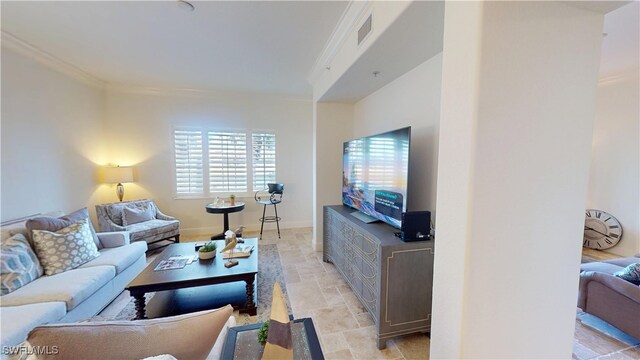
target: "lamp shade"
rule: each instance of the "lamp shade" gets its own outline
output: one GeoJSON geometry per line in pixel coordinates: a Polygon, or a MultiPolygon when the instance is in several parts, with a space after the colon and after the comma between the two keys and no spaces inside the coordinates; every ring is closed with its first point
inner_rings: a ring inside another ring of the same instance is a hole
{"type": "Polygon", "coordinates": [[[104,183],[127,183],[133,181],[133,172],[132,167],[116,167],[104,167],[104,183]]]}

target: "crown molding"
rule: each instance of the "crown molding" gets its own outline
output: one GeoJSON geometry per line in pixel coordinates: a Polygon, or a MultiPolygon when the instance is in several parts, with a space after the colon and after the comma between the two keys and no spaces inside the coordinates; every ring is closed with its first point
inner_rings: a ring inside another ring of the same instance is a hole
{"type": "Polygon", "coordinates": [[[11,50],[28,58],[36,61],[54,70],[81,81],[91,86],[103,89],[107,83],[103,80],[49,53],[42,50],[10,33],[1,29],[0,37],[0,41],[2,48],[11,50]]]}
{"type": "Polygon", "coordinates": [[[187,97],[210,98],[217,98],[233,96],[272,98],[288,101],[311,102],[312,100],[311,96],[307,97],[298,97],[287,95],[269,93],[251,92],[236,91],[220,89],[219,90],[211,89],[184,88],[162,87],[149,87],[126,84],[107,83],[104,89],[108,92],[114,92],[132,94],[158,96],[178,96],[187,97]]]}
{"type": "Polygon", "coordinates": [[[307,77],[307,81],[313,85],[318,79],[324,71],[328,68],[338,52],[342,47],[349,35],[362,18],[372,7],[372,0],[365,1],[350,1],[347,7],[342,14],[337,24],[325,45],[322,51],[314,63],[307,77]]]}
{"type": "Polygon", "coordinates": [[[636,68],[630,68],[632,69],[627,69],[617,73],[617,74],[599,78],[598,82],[598,86],[607,86],[626,81],[631,80],[637,81],[640,77],[640,69],[636,68]]]}

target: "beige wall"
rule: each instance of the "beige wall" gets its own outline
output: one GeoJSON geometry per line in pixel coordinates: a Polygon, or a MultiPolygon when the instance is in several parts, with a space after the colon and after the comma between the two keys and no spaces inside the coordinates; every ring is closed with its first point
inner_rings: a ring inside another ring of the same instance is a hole
{"type": "Polygon", "coordinates": [[[438,54],[377,91],[356,103],[354,109],[354,138],[366,136],[407,126],[411,126],[411,137],[408,209],[413,211],[422,210],[435,211],[437,181],[438,133],[440,118],[440,107],[442,55],[438,54]]]}
{"type": "MultiPolygon", "coordinates": [[[[271,129],[276,131],[277,141],[277,180],[285,184],[284,202],[278,207],[282,227],[311,227],[312,219],[312,101],[285,99],[272,96],[225,93],[201,93],[128,91],[109,88],[107,92],[106,110],[107,130],[109,137],[108,162],[121,165],[133,165],[136,171],[134,184],[125,184],[125,197],[129,199],[140,198],[154,198],[163,211],[180,219],[183,234],[206,234],[222,230],[222,215],[207,214],[204,207],[212,201],[212,197],[197,199],[175,199],[174,184],[172,142],[172,131],[174,126],[205,126],[216,129],[271,129]]],[[[258,218],[262,216],[262,207],[258,207],[251,191],[248,197],[237,198],[248,203],[244,211],[230,215],[230,227],[244,225],[254,229],[259,228],[258,218]]],[[[266,224],[264,228],[275,229],[275,224],[266,224]]],[[[108,188],[109,195],[115,190],[108,188]]],[[[274,211],[271,207],[266,212],[274,211]]]]}
{"type": "Polygon", "coordinates": [[[55,210],[71,211],[84,206],[89,206],[91,211],[94,203],[101,201],[97,191],[96,169],[105,159],[103,116],[104,110],[103,90],[89,85],[50,69],[31,59],[2,47],[2,65],[1,182],[1,219],[4,221],[37,213],[55,210]]]}
{"type": "Polygon", "coordinates": [[[640,86],[638,82],[638,69],[636,68],[609,79],[602,79],[597,94],[597,109],[594,130],[588,199],[588,207],[603,210],[612,214],[621,222],[623,229],[623,237],[617,245],[606,251],[623,256],[631,256],[640,252],[640,121],[640,86]]]}
{"type": "Polygon", "coordinates": [[[316,250],[321,250],[323,243],[323,205],[342,205],[342,155],[343,143],[353,137],[353,117],[354,108],[353,104],[331,103],[315,103],[313,123],[314,134],[313,145],[313,170],[313,217],[314,221],[313,234],[313,245],[316,250]]]}

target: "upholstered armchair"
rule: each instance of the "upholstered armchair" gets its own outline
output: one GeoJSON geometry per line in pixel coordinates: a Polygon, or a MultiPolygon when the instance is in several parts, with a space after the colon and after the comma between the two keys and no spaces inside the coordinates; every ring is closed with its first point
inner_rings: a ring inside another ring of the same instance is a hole
{"type": "Polygon", "coordinates": [[[180,222],[175,218],[165,214],[159,210],[153,200],[139,200],[96,205],[96,210],[99,228],[101,232],[124,231],[128,231],[130,234],[131,241],[144,241],[148,244],[156,243],[160,241],[173,239],[174,242],[179,243],[179,230],[180,222]]]}

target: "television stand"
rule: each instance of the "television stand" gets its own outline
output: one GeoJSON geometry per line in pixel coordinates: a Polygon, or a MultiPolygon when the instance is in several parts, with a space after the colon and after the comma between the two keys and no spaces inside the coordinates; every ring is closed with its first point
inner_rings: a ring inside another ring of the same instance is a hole
{"type": "Polygon", "coordinates": [[[367,224],[376,222],[380,220],[364,213],[359,211],[355,211],[350,213],[350,215],[367,224]]]}
{"type": "Polygon", "coordinates": [[[324,206],[324,217],[323,260],[334,264],[337,271],[351,288],[362,305],[371,315],[374,321],[376,334],[376,344],[379,350],[385,348],[387,339],[402,335],[420,332],[429,332],[431,327],[431,308],[434,250],[435,241],[423,241],[405,242],[394,235],[395,228],[382,222],[367,224],[354,218],[351,207],[340,206],[324,206]]]}

